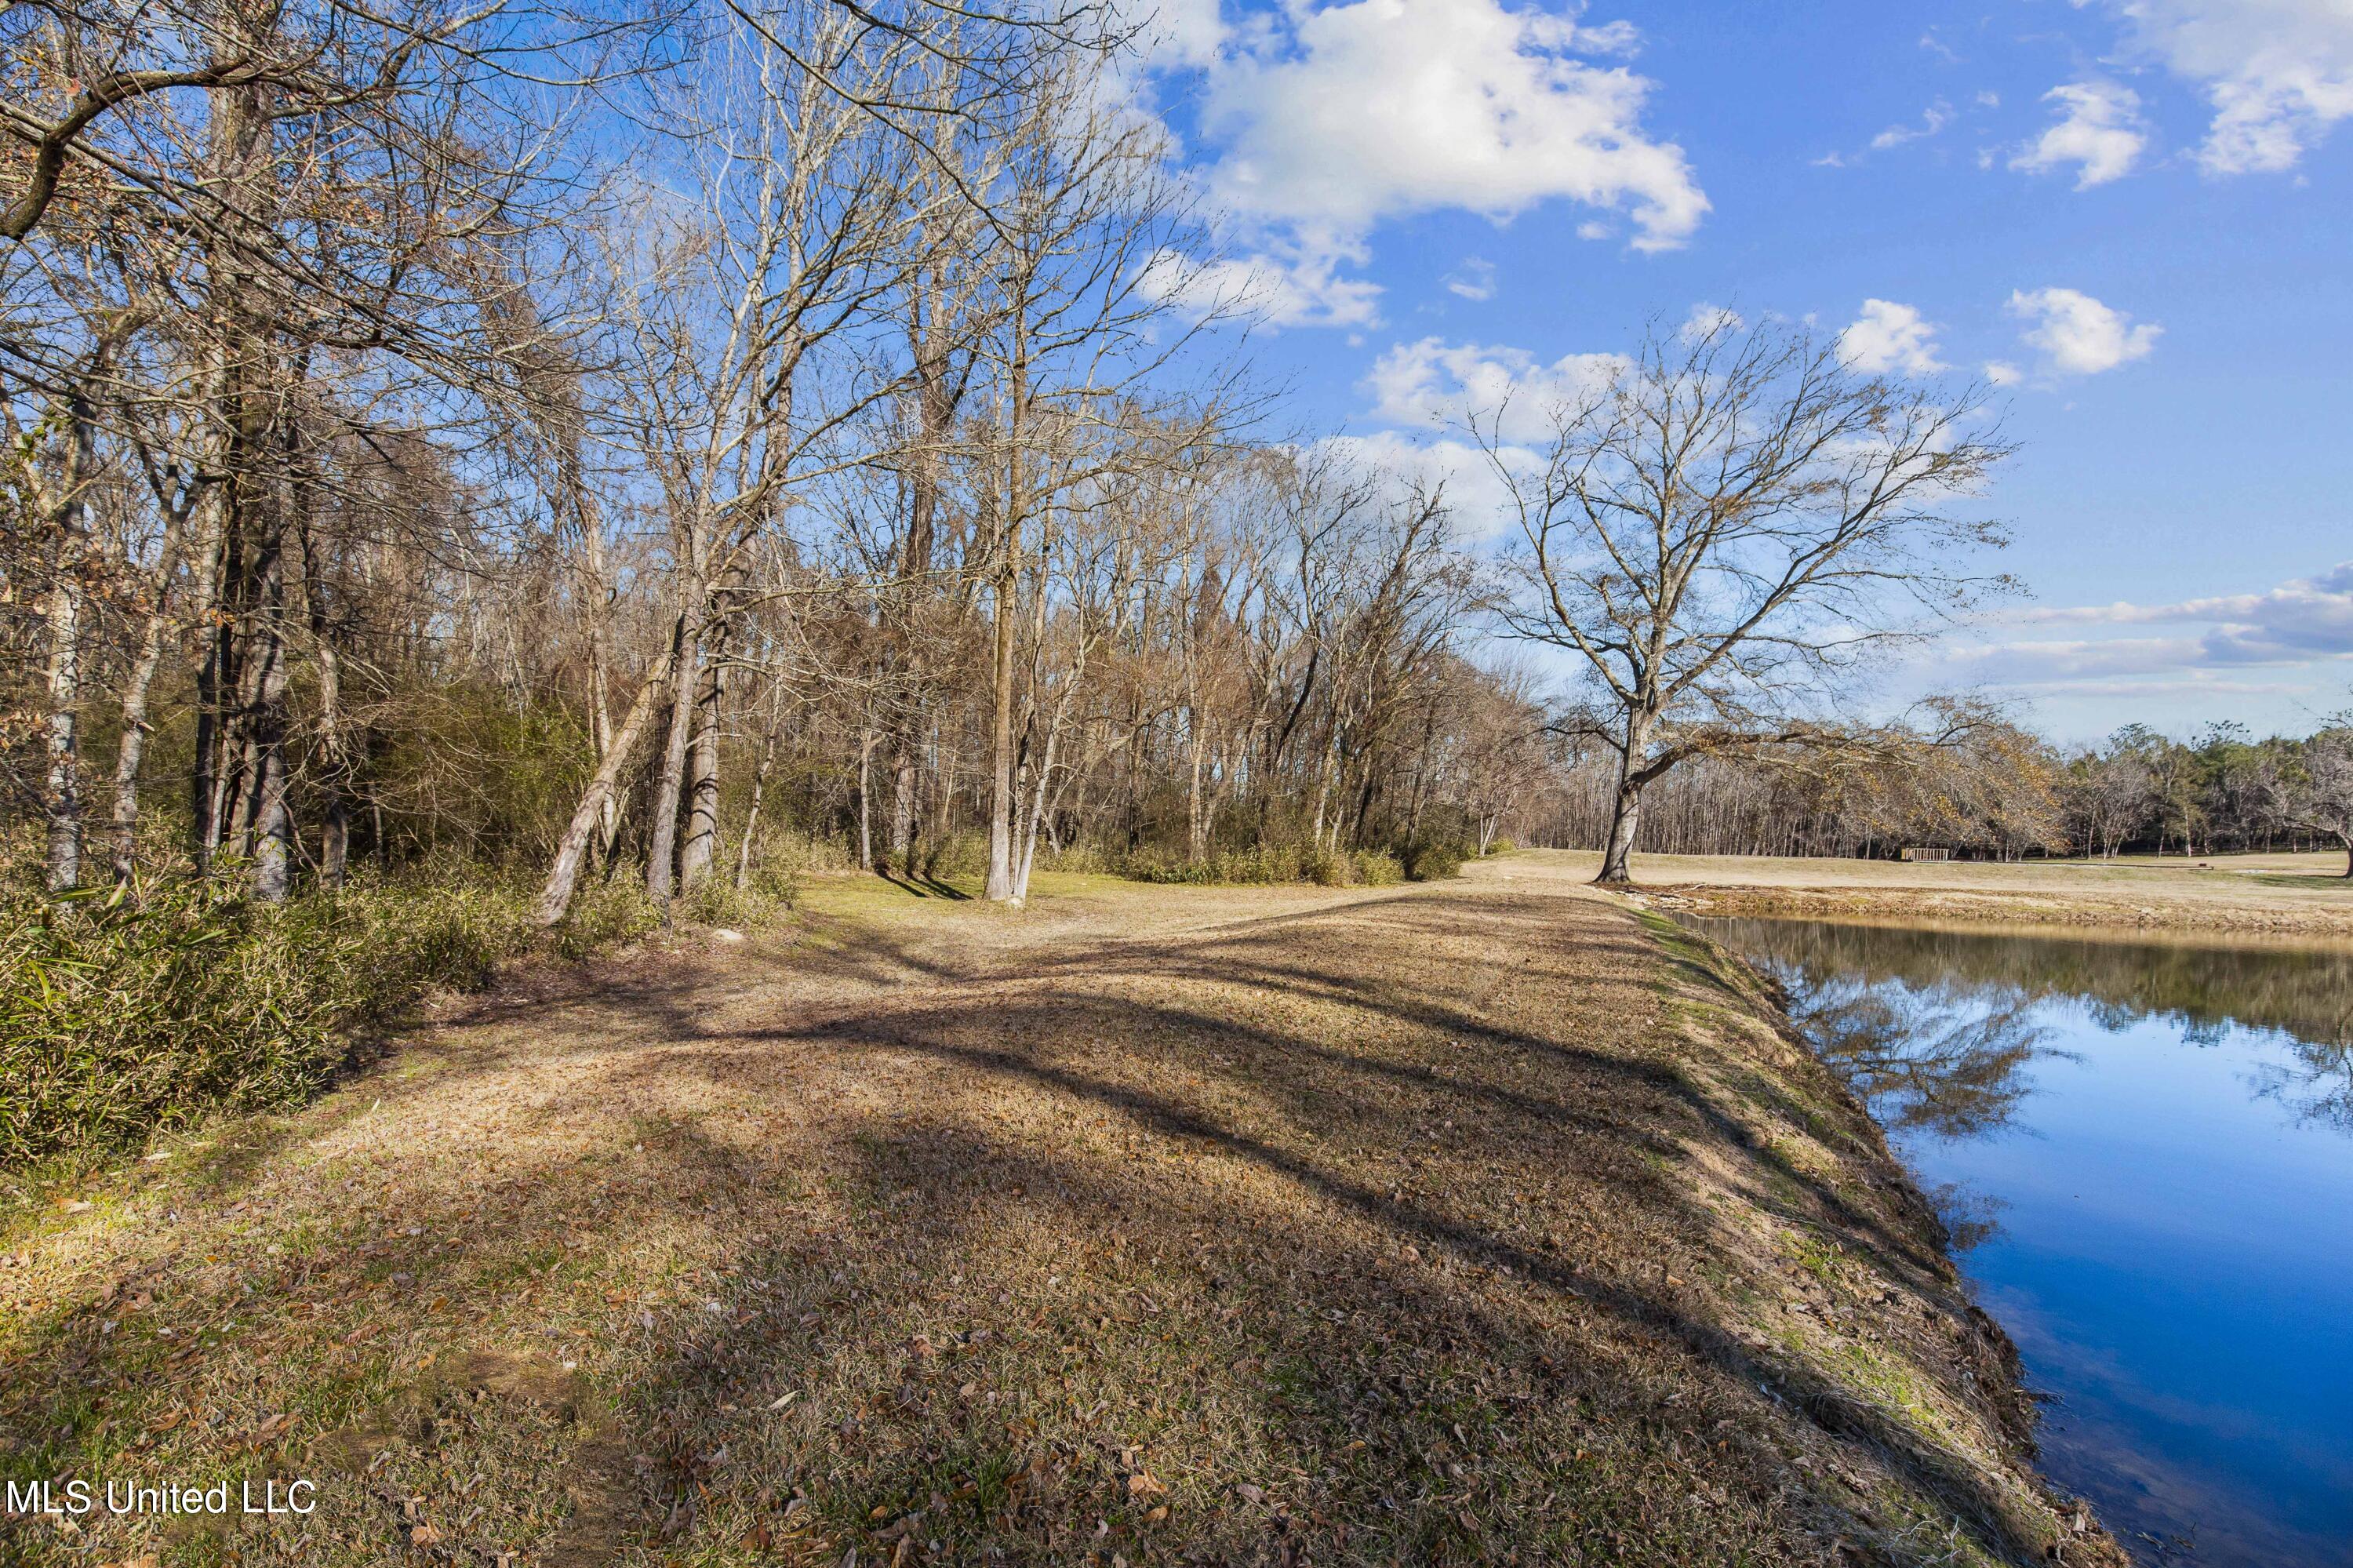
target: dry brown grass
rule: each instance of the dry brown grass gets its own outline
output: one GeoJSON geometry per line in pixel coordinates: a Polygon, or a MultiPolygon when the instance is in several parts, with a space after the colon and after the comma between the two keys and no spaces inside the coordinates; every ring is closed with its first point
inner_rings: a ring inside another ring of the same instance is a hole
{"type": "Polygon", "coordinates": [[[6,1474],[317,1479],[322,1506],[301,1522],[0,1524],[0,1552],[36,1562],[344,1564],[1321,1563],[1925,1563],[2116,1558],[2098,1532],[2071,1530],[2022,1468],[2026,1415],[2005,1341],[1963,1301],[1934,1227],[1869,1123],[1715,957],[1531,856],[1451,883],[1384,891],[1150,888],[1066,877],[1021,915],[855,882],[821,884],[788,928],[639,951],[584,970],[526,975],[419,1025],[388,1063],[299,1116],[239,1122],[17,1213],[0,1238],[0,1467],[6,1474]]]}
{"type": "MultiPolygon", "coordinates": [[[[2025,921],[2058,926],[2165,927],[2324,935],[2353,935],[2353,882],[2343,877],[2343,855],[2311,853],[2097,860],[1918,863],[1827,858],[1637,855],[1633,868],[1643,893],[1681,900],[1713,914],[1759,913],[2025,921]]],[[[1592,876],[1599,857],[1575,852],[1535,852],[1523,858],[1525,874],[1592,876]]]]}

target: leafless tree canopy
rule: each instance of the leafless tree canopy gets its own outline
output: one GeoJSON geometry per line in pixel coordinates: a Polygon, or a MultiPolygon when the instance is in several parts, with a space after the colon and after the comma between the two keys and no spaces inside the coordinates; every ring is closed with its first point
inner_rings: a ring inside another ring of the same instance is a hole
{"type": "Polygon", "coordinates": [[[991,897],[1019,901],[1040,861],[1115,862],[1155,875],[1317,872],[1367,855],[1415,863],[1485,847],[1508,827],[1556,758],[1538,683],[1476,662],[1473,575],[1441,494],[1269,435],[1246,373],[1163,303],[1187,295],[1178,258],[1215,256],[1155,122],[1132,112],[1118,86],[1124,9],[1069,3],[757,5],[723,0],[574,11],[533,0],[156,4],[12,7],[0,152],[7,512],[0,630],[7,643],[6,810],[60,890],[156,864],[245,878],[267,899],[445,856],[533,875],[552,924],[587,879],[637,879],[655,902],[758,877],[776,857],[833,853],[902,877],[984,872],[991,897]]]}
{"type": "Polygon", "coordinates": [[[1947,615],[2001,582],[1966,575],[1973,549],[2004,542],[1999,525],[1972,514],[1980,490],[2008,450],[1981,412],[1978,387],[1942,396],[1850,372],[1832,344],[1767,325],[1748,331],[1728,313],[1674,335],[1654,332],[1613,376],[1546,411],[1552,435],[1533,459],[1503,440],[1504,409],[1475,411],[1472,426],[1514,499],[1523,547],[1500,601],[1510,630],[1573,655],[1594,697],[1574,729],[1615,754],[1618,781],[1601,879],[1627,881],[1646,788],[1698,756],[1852,738],[1834,704],[1867,654],[1918,629],[1906,610],[1947,615]]]}

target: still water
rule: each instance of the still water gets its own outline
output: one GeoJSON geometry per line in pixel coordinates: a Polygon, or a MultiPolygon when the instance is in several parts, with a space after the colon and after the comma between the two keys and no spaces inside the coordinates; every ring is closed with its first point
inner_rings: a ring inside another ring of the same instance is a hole
{"type": "Polygon", "coordinates": [[[1798,1022],[1870,1106],[1950,1223],[1978,1298],[2016,1340],[2043,1407],[2042,1465],[2060,1485],[2092,1499],[2110,1528],[2147,1563],[2353,1566],[2353,952],[1760,919],[1694,922],[1787,987],[1798,1022]]]}

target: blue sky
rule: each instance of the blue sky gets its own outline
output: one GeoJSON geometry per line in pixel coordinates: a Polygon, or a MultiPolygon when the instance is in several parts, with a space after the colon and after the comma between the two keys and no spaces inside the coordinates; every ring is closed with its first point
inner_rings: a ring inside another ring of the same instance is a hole
{"type": "MultiPolygon", "coordinates": [[[[1484,390],[1579,375],[1578,356],[1627,349],[1652,317],[1677,323],[1701,304],[1811,320],[1872,368],[1922,377],[1993,376],[2020,454],[1991,498],[2018,537],[2002,566],[2028,581],[2033,599],[1951,636],[1896,684],[1976,685],[2016,699],[2050,733],[2087,739],[2136,718],[2186,735],[2211,718],[2295,731],[2353,702],[2353,0],[1980,0],[1979,5],[1514,5],[1506,0],[1158,0],[1153,91],[1220,221],[1232,268],[1266,315],[1252,357],[1295,387],[1308,419],[1384,450],[1425,450],[1448,461],[1447,412],[1484,390]]],[[[1475,505],[1480,476],[1465,471],[1457,493],[1475,505]]]]}

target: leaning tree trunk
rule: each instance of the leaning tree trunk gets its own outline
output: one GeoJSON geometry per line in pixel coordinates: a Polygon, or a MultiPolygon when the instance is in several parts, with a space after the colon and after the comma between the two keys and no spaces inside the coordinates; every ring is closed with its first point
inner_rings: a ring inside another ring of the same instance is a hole
{"type": "Polygon", "coordinates": [[[763,740],[761,752],[753,776],[750,801],[738,848],[733,874],[733,885],[739,890],[748,887],[753,854],[765,802],[765,793],[777,746],[781,724],[773,715],[763,740]]]}
{"type": "Polygon", "coordinates": [[[543,927],[555,926],[566,914],[589,843],[617,792],[619,779],[649,728],[663,693],[670,688],[683,628],[683,616],[673,627],[671,641],[648,673],[598,768],[586,789],[560,842],[535,912],[538,924],[543,927]]]}
{"type": "Polygon", "coordinates": [[[1048,810],[1049,789],[1056,761],[1064,713],[1060,705],[1049,724],[1031,804],[1026,815],[1024,828],[1018,842],[1014,902],[1026,902],[1035,861],[1038,838],[1048,810]]]}

